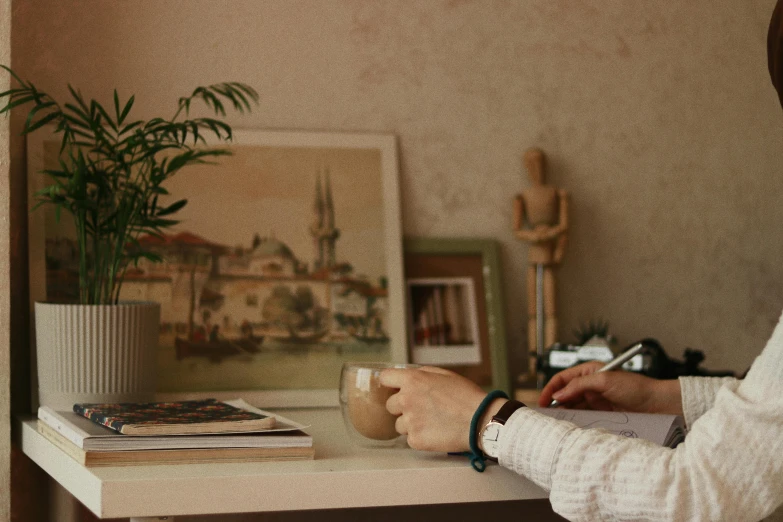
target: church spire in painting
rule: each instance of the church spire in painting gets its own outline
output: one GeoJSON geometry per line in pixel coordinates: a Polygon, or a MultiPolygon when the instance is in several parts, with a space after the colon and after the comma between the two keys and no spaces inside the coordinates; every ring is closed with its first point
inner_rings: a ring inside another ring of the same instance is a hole
{"type": "Polygon", "coordinates": [[[326,169],[325,174],[325,225],[333,230],[335,226],[335,216],[330,179],[330,173],[328,169],[326,169]]]}
{"type": "Polygon", "coordinates": [[[335,211],[330,179],[329,169],[324,169],[324,181],[319,170],[316,181],[316,190],[314,206],[314,220],[310,230],[315,244],[316,256],[314,269],[331,268],[336,265],[336,241],[339,236],[339,231],[335,226],[335,211]]]}

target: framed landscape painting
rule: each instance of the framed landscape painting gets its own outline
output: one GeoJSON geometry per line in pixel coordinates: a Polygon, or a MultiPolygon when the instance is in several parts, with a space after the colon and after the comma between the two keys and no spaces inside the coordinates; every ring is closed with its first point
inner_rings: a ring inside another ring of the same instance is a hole
{"type": "MultiPolygon", "coordinates": [[[[139,240],[164,259],[159,264],[143,260],[126,274],[120,299],[154,301],[162,304],[158,362],[158,387],[160,399],[241,397],[261,407],[337,406],[338,381],[343,361],[407,361],[397,150],[395,136],[380,134],[235,130],[230,156],[220,157],[216,164],[189,166],[165,184],[172,202],[185,197],[187,205],[173,217],[181,221],[158,237],[144,237],[139,240]]],[[[64,215],[60,223],[42,207],[30,215],[31,295],[34,300],[66,300],[76,290],[74,238],[64,215]]],[[[41,131],[28,137],[30,194],[47,182],[39,171],[57,159],[59,140],[41,131]]]]}

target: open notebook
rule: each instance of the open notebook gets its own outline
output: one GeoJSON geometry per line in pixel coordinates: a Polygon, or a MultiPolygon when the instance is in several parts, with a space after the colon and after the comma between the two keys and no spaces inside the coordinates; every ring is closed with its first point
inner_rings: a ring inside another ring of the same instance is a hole
{"type": "Polygon", "coordinates": [[[624,437],[645,439],[665,447],[674,448],[685,439],[686,431],[684,419],[680,416],[675,415],[579,410],[573,410],[558,408],[533,408],[538,412],[557,419],[570,422],[582,428],[598,428],[624,437]]]}

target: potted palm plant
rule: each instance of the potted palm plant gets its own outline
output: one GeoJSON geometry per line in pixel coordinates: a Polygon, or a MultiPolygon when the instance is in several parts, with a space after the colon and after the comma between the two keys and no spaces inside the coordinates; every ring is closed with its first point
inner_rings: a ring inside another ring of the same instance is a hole
{"type": "Polygon", "coordinates": [[[112,106],[107,108],[94,99],[86,100],[78,90],[68,85],[70,98],[62,103],[19,77],[9,68],[1,65],[19,84],[0,94],[0,114],[28,105],[23,134],[45,129],[60,137],[59,165],[44,171],[50,184],[35,193],[36,206],[53,205],[58,220],[63,213],[72,218],[78,255],[79,300],[75,303],[35,302],[36,339],[40,404],[69,408],[76,402],[106,402],[150,399],[155,392],[155,367],[160,311],[158,303],[119,301],[124,272],[142,258],[160,262],[159,256],[145,249],[139,238],[145,235],[161,235],[162,231],[178,222],[172,216],[188,203],[183,199],[168,203],[165,181],[189,165],[205,163],[231,152],[223,148],[206,147],[206,140],[224,142],[232,140],[232,127],[217,118],[190,118],[189,111],[194,102],[204,103],[217,116],[226,116],[226,106],[243,113],[259,100],[256,92],[245,84],[234,82],[198,87],[188,96],[179,99],[172,118],[130,119],[134,96],[122,102],[115,89],[112,106]]]}

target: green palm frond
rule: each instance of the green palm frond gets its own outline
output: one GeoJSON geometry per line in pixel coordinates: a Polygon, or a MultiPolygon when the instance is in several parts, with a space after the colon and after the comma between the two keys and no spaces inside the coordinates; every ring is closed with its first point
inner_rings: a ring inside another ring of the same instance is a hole
{"type": "Polygon", "coordinates": [[[72,216],[76,227],[80,261],[80,301],[84,304],[103,304],[117,302],[125,268],[143,258],[159,260],[158,256],[139,248],[127,249],[128,245],[139,245],[138,238],[145,234],[160,235],[161,231],[178,223],[172,216],[186,205],[186,199],[170,204],[159,203],[159,196],[169,194],[162,185],[188,165],[212,163],[217,158],[231,154],[227,149],[204,147],[209,142],[229,142],[232,138],[232,127],[219,119],[206,117],[189,119],[188,114],[194,102],[204,103],[218,117],[225,117],[227,106],[240,113],[249,112],[259,99],[258,93],[247,85],[236,82],[220,83],[197,88],[188,96],[179,99],[174,116],[170,119],[156,117],[145,121],[128,119],[135,102],[135,95],[123,101],[116,89],[113,93],[112,106],[108,109],[97,101],[86,99],[78,89],[68,84],[69,99],[61,103],[18,76],[8,66],[0,65],[19,85],[0,94],[0,114],[30,105],[23,128],[24,135],[51,124],[61,139],[59,167],[44,171],[52,183],[36,193],[34,209],[47,204],[53,206],[58,220],[63,211],[72,216]]]}
{"type": "Polygon", "coordinates": [[[581,324],[580,327],[572,332],[575,338],[576,345],[579,346],[583,345],[593,337],[609,338],[609,323],[602,319],[591,320],[586,323],[581,324]]]}

